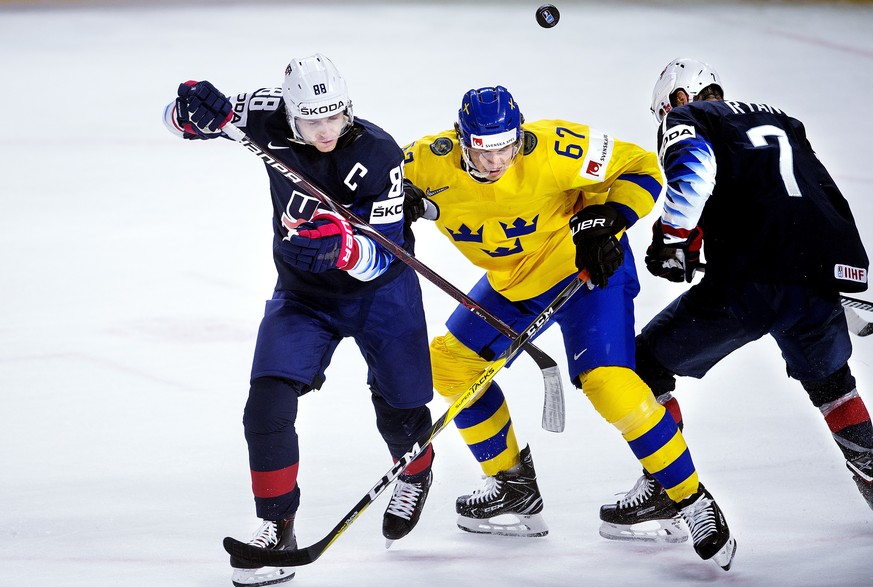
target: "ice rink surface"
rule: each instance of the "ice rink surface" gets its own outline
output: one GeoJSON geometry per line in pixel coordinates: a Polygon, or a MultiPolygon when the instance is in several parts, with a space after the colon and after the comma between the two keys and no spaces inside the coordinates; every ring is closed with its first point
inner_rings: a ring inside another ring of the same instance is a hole
{"type": "MultiPolygon", "coordinates": [[[[184,79],[208,79],[228,94],[279,85],[289,58],[322,51],[336,63],[348,81],[357,115],[382,125],[401,144],[451,126],[465,90],[499,83],[511,89],[527,119],[562,118],[582,122],[653,149],[656,128],[648,109],[652,87],[665,63],[680,55],[704,59],[719,69],[728,97],[775,105],[805,122],[811,142],[850,202],[868,247],[873,249],[870,97],[873,93],[873,5],[866,3],[563,2],[558,27],[542,30],[533,19],[538,2],[322,3],[0,3],[3,124],[0,134],[0,467],[0,584],[19,587],[206,587],[231,585],[222,537],[246,538],[255,527],[241,420],[257,326],[275,280],[270,254],[270,207],[263,164],[231,141],[187,142],[172,137],[161,125],[161,111],[184,79]]],[[[568,427],[560,436],[540,429],[542,386],[535,364],[524,357],[498,376],[512,408],[516,430],[532,447],[551,532],[545,539],[517,539],[468,535],[455,528],[454,499],[481,485],[480,471],[452,427],[436,439],[435,482],[418,528],[386,552],[380,532],[384,495],[314,564],[300,568],[292,585],[402,587],[412,585],[531,587],[675,585],[855,586],[873,584],[873,514],[860,497],[826,426],[798,383],[788,379],[778,350],[770,338],[751,344],[720,363],[705,380],[679,383],[688,440],[702,479],[724,509],[740,547],[730,573],[698,559],[690,545],[632,545],[599,538],[597,509],[635,481],[640,469],[623,441],[569,382],[556,328],[538,341],[561,365],[567,393],[568,427]]],[[[339,346],[324,388],[301,401],[301,505],[296,528],[302,545],[323,537],[391,465],[375,428],[362,359],[348,340],[339,346]]],[[[479,277],[429,225],[416,224],[419,258],[464,290],[479,277]]],[[[641,273],[638,327],[684,289],[641,273]]],[[[851,365],[862,397],[873,405],[873,337],[856,339],[851,365]]],[[[439,335],[455,302],[425,281],[430,335],[439,335]]],[[[633,252],[642,258],[654,213],[631,230],[633,252]]],[[[433,400],[434,415],[445,412],[443,400],[433,400]]]]}

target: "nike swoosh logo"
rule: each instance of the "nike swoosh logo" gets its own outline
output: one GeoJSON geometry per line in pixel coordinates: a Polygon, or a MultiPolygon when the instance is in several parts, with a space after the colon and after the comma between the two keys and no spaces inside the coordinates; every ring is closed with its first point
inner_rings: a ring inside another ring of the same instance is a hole
{"type": "Polygon", "coordinates": [[[432,190],[428,187],[425,192],[427,197],[431,197],[436,195],[450,188],[448,187],[450,186],[445,186],[432,190]]]}
{"type": "Polygon", "coordinates": [[[268,144],[268,148],[271,149],[275,150],[280,149],[289,149],[290,147],[288,146],[274,145],[271,140],[268,144]]]}
{"type": "Polygon", "coordinates": [[[574,353],[574,357],[573,355],[574,360],[577,360],[581,355],[585,353],[588,349],[586,349],[588,348],[584,349],[578,353],[574,353]]]}

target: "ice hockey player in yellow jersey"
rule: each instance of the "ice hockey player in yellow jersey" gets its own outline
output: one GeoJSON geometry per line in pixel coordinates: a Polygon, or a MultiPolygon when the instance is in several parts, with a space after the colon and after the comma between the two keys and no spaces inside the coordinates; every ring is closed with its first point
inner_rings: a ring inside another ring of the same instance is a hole
{"type": "MultiPolygon", "coordinates": [[[[405,147],[406,213],[410,218],[429,218],[460,252],[486,273],[468,295],[515,330],[523,328],[583,269],[588,270],[592,287],[574,295],[552,318],[561,327],[570,378],[581,388],[599,414],[618,429],[646,471],[659,481],[682,515],[712,520],[693,542],[696,552],[727,570],[736,548],[721,511],[701,483],[686,444],[675,422],[635,373],[633,301],[640,288],[625,229],[652,210],[664,181],[655,154],[579,123],[547,119],[526,124],[517,103],[506,88],[498,86],[471,90],[464,95],[454,129],[424,137],[405,147]]],[[[519,447],[503,390],[493,381],[480,398],[456,416],[456,426],[486,475],[485,487],[457,499],[458,526],[469,532],[524,536],[544,536],[548,531],[529,446],[519,447]]],[[[460,305],[447,320],[448,332],[431,340],[435,390],[452,402],[511,341],[460,305]]]]}

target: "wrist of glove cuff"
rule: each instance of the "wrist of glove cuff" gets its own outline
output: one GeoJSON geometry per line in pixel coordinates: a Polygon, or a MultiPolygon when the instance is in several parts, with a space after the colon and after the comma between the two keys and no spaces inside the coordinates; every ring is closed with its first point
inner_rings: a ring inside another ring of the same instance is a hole
{"type": "Polygon", "coordinates": [[[653,224],[653,241],[646,251],[645,261],[647,270],[653,275],[677,283],[686,282],[691,283],[696,269],[702,266],[700,259],[703,235],[703,231],[699,226],[689,230],[678,229],[664,225],[660,219],[653,224]]]}
{"type": "Polygon", "coordinates": [[[221,129],[232,119],[232,106],[230,101],[208,81],[191,81],[180,84],[177,92],[176,109],[176,115],[178,124],[185,132],[206,139],[215,138],[222,135],[221,129]]]}
{"type": "Polygon", "coordinates": [[[607,204],[586,206],[569,220],[573,241],[576,245],[576,253],[575,262],[578,270],[588,270],[592,284],[602,288],[606,286],[609,278],[620,268],[624,261],[624,251],[617,237],[628,225],[627,221],[616,208],[607,204]]]}

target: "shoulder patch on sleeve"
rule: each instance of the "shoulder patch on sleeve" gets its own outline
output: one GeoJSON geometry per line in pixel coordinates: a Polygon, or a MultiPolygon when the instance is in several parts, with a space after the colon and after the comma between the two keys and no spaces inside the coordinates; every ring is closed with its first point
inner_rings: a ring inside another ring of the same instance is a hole
{"type": "Polygon", "coordinates": [[[585,156],[579,175],[583,177],[597,181],[602,181],[608,175],[607,170],[608,164],[611,158],[614,145],[614,141],[609,135],[590,128],[589,136],[588,151],[585,156]]]}
{"type": "Polygon", "coordinates": [[[527,156],[536,148],[538,141],[537,136],[533,133],[528,131],[524,131],[524,138],[523,155],[527,156]]]}
{"type": "Polygon", "coordinates": [[[431,143],[430,148],[433,153],[438,156],[444,156],[450,153],[453,148],[453,144],[451,139],[444,137],[440,137],[431,143]]]}
{"type": "Polygon", "coordinates": [[[694,127],[690,125],[686,125],[682,124],[671,127],[665,130],[663,136],[660,151],[662,153],[669,147],[682,140],[696,137],[696,131],[694,127]]]}

